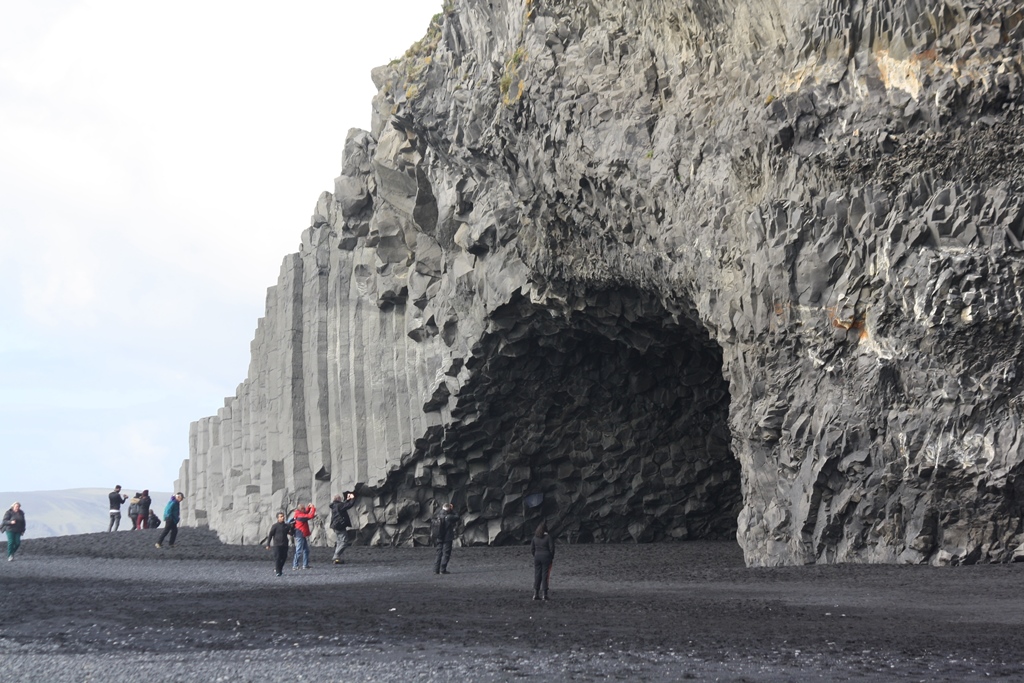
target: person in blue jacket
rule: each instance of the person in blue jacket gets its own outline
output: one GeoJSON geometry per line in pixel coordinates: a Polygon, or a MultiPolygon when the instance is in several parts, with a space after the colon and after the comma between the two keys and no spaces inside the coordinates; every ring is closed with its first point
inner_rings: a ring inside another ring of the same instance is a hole
{"type": "Polygon", "coordinates": [[[178,524],[180,520],[180,503],[184,497],[183,493],[177,492],[169,501],[165,507],[163,516],[165,527],[161,533],[159,538],[155,545],[157,548],[161,548],[164,540],[169,534],[169,547],[173,548],[175,544],[177,534],[178,524]]]}

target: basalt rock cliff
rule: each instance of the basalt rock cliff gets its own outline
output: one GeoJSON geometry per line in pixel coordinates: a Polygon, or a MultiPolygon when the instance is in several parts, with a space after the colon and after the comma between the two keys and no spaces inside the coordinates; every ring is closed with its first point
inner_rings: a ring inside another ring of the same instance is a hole
{"type": "MultiPolygon", "coordinates": [[[[931,563],[1009,561],[1022,547],[1024,354],[1024,8],[1015,0],[453,0],[402,60],[374,70],[373,129],[349,132],[335,192],[321,195],[299,253],[287,257],[256,332],[249,375],[217,415],[194,422],[179,485],[186,493],[184,522],[214,527],[226,542],[254,542],[264,533],[274,511],[312,500],[322,511],[334,495],[356,486],[355,524],[362,543],[424,543],[435,505],[451,500],[463,515],[462,543],[518,543],[544,518],[570,543],[736,537],[750,565],[845,561],[931,563]]],[[[314,541],[334,540],[321,526],[314,541]]]]}

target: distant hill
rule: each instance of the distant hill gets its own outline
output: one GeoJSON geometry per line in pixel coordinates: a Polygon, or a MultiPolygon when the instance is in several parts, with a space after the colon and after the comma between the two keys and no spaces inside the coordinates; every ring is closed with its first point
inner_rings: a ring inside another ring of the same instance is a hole
{"type": "MultiPolygon", "coordinates": [[[[21,503],[26,516],[27,529],[25,538],[36,538],[102,532],[107,531],[109,519],[108,495],[112,489],[82,488],[54,491],[20,492],[0,492],[0,510],[6,510],[16,501],[21,503]]],[[[150,491],[154,509],[159,516],[172,493],[150,491]]],[[[122,507],[120,530],[131,530],[131,522],[127,516],[127,502],[122,507]]],[[[131,496],[142,489],[123,488],[121,492],[131,496]]]]}

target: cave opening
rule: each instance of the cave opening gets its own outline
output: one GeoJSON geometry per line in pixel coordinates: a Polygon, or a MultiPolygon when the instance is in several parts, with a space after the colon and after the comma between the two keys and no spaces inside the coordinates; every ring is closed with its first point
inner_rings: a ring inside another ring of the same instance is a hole
{"type": "Polygon", "coordinates": [[[653,297],[631,290],[594,293],[565,315],[519,298],[492,314],[490,328],[467,363],[472,379],[461,389],[453,415],[456,421],[439,446],[466,467],[448,471],[446,485],[454,503],[466,510],[464,541],[471,544],[522,543],[543,519],[565,542],[641,542],[734,538],[741,497],[739,464],[731,452],[728,423],[729,391],[722,374],[722,352],[697,322],[669,314],[653,297]]]}

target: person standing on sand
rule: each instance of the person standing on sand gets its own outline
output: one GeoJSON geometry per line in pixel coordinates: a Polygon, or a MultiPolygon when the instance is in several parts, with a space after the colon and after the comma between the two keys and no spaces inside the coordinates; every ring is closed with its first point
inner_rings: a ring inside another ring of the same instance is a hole
{"type": "Polygon", "coordinates": [[[108,528],[108,532],[118,531],[121,518],[121,506],[129,496],[120,494],[121,489],[121,485],[116,485],[113,491],[108,494],[110,505],[110,518],[108,528]]]}
{"type": "Polygon", "coordinates": [[[351,524],[348,510],[355,504],[355,493],[351,491],[345,491],[342,496],[336,496],[330,506],[331,512],[331,527],[335,532],[337,537],[333,560],[335,566],[343,563],[341,556],[348,544],[348,529],[351,524]]]}
{"type": "Polygon", "coordinates": [[[454,507],[453,503],[446,503],[441,509],[436,520],[437,531],[436,538],[437,551],[434,569],[434,574],[448,574],[447,568],[450,558],[459,518],[454,512],[454,507]]]}
{"type": "Polygon", "coordinates": [[[311,504],[307,506],[300,506],[293,514],[295,525],[295,551],[292,570],[298,570],[301,562],[303,569],[310,569],[309,558],[309,544],[308,539],[311,534],[309,523],[316,515],[316,507],[311,504]]]}
{"type": "Polygon", "coordinates": [[[128,515],[132,523],[132,530],[136,530],[139,528],[138,523],[138,513],[139,509],[138,505],[141,494],[142,493],[136,492],[133,497],[129,501],[128,515]]]}
{"type": "Polygon", "coordinates": [[[545,522],[541,522],[536,529],[535,533],[531,540],[531,551],[534,562],[534,591],[533,600],[548,600],[549,579],[555,551],[553,538],[548,534],[545,522]]]}
{"type": "Polygon", "coordinates": [[[169,535],[169,547],[173,548],[175,544],[177,534],[178,524],[180,520],[180,503],[184,497],[183,493],[177,492],[169,501],[165,507],[163,519],[164,519],[165,527],[155,545],[156,548],[162,548],[162,544],[165,538],[169,535]]]}
{"type": "Polygon", "coordinates": [[[138,504],[138,514],[137,529],[145,529],[149,528],[149,515],[152,501],[148,490],[143,490],[139,497],[138,504]]]}
{"type": "Polygon", "coordinates": [[[295,532],[292,526],[286,522],[286,516],[284,512],[279,512],[277,515],[277,522],[271,526],[265,539],[261,540],[261,544],[266,543],[266,549],[274,549],[275,575],[279,577],[282,576],[283,567],[286,561],[289,543],[289,536],[293,536],[295,532]]]}
{"type": "Polygon", "coordinates": [[[24,513],[19,502],[14,502],[9,510],[6,511],[0,524],[0,529],[6,533],[7,543],[7,562],[13,561],[15,554],[20,547],[21,537],[25,532],[26,528],[26,522],[24,513]]]}

